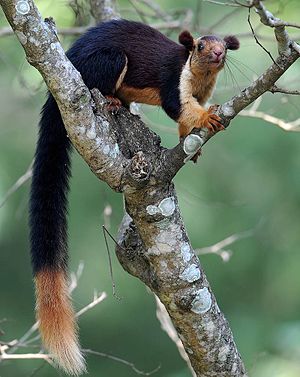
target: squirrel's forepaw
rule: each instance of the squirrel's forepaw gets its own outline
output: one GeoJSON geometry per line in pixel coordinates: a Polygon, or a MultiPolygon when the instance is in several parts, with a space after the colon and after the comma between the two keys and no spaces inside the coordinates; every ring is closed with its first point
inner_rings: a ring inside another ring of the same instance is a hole
{"type": "Polygon", "coordinates": [[[207,111],[205,111],[201,117],[201,126],[208,129],[210,132],[215,133],[221,130],[224,130],[225,128],[222,123],[222,119],[219,116],[214,113],[216,111],[218,107],[217,105],[211,105],[207,111]]]}
{"type": "Polygon", "coordinates": [[[117,111],[121,108],[122,104],[121,100],[119,98],[109,95],[105,96],[105,97],[107,100],[108,101],[106,105],[108,110],[112,112],[112,113],[119,112],[117,111]]]}

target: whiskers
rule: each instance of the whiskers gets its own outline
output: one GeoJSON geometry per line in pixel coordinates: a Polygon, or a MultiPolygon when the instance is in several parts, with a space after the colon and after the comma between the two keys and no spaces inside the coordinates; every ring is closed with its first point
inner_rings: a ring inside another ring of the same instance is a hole
{"type": "Polygon", "coordinates": [[[239,60],[231,56],[227,55],[225,62],[224,68],[225,82],[225,89],[231,89],[229,88],[228,87],[228,77],[230,78],[231,84],[235,91],[241,91],[243,87],[247,85],[253,81],[253,78],[249,77],[254,75],[257,77],[258,75],[253,69],[239,60]],[[253,75],[249,75],[246,71],[250,71],[253,75]],[[236,77],[235,70],[238,72],[238,78],[236,77]],[[241,80],[241,78],[245,79],[247,80],[241,80]]]}

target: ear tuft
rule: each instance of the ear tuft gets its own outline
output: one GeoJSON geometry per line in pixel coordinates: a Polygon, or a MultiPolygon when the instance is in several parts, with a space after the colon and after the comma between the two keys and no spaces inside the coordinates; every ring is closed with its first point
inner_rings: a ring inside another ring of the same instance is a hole
{"type": "Polygon", "coordinates": [[[183,31],[179,36],[179,43],[183,45],[190,51],[193,49],[194,41],[193,37],[192,36],[189,31],[183,31]]]}
{"type": "Polygon", "coordinates": [[[234,36],[226,36],[224,39],[224,40],[226,44],[226,48],[231,50],[235,50],[239,49],[240,45],[239,40],[234,36]]]}

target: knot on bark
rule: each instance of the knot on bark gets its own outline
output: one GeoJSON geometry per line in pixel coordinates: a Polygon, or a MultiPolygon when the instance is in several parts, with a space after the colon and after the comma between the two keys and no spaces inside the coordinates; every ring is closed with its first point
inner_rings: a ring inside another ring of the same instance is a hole
{"type": "Polygon", "coordinates": [[[150,173],[150,169],[151,171],[150,165],[147,159],[142,151],[139,151],[133,156],[129,169],[130,174],[135,181],[143,181],[148,180],[150,173]]]}

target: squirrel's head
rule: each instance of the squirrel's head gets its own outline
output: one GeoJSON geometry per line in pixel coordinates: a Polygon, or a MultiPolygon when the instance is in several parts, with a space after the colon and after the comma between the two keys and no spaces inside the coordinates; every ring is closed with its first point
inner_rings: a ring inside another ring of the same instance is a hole
{"type": "Polygon", "coordinates": [[[212,72],[216,72],[220,71],[223,67],[226,59],[227,50],[237,50],[239,47],[239,43],[238,39],[234,36],[228,36],[223,39],[213,35],[203,36],[195,40],[188,31],[183,31],[179,36],[179,41],[191,54],[190,63],[192,68],[203,70],[208,70],[212,72]]]}

